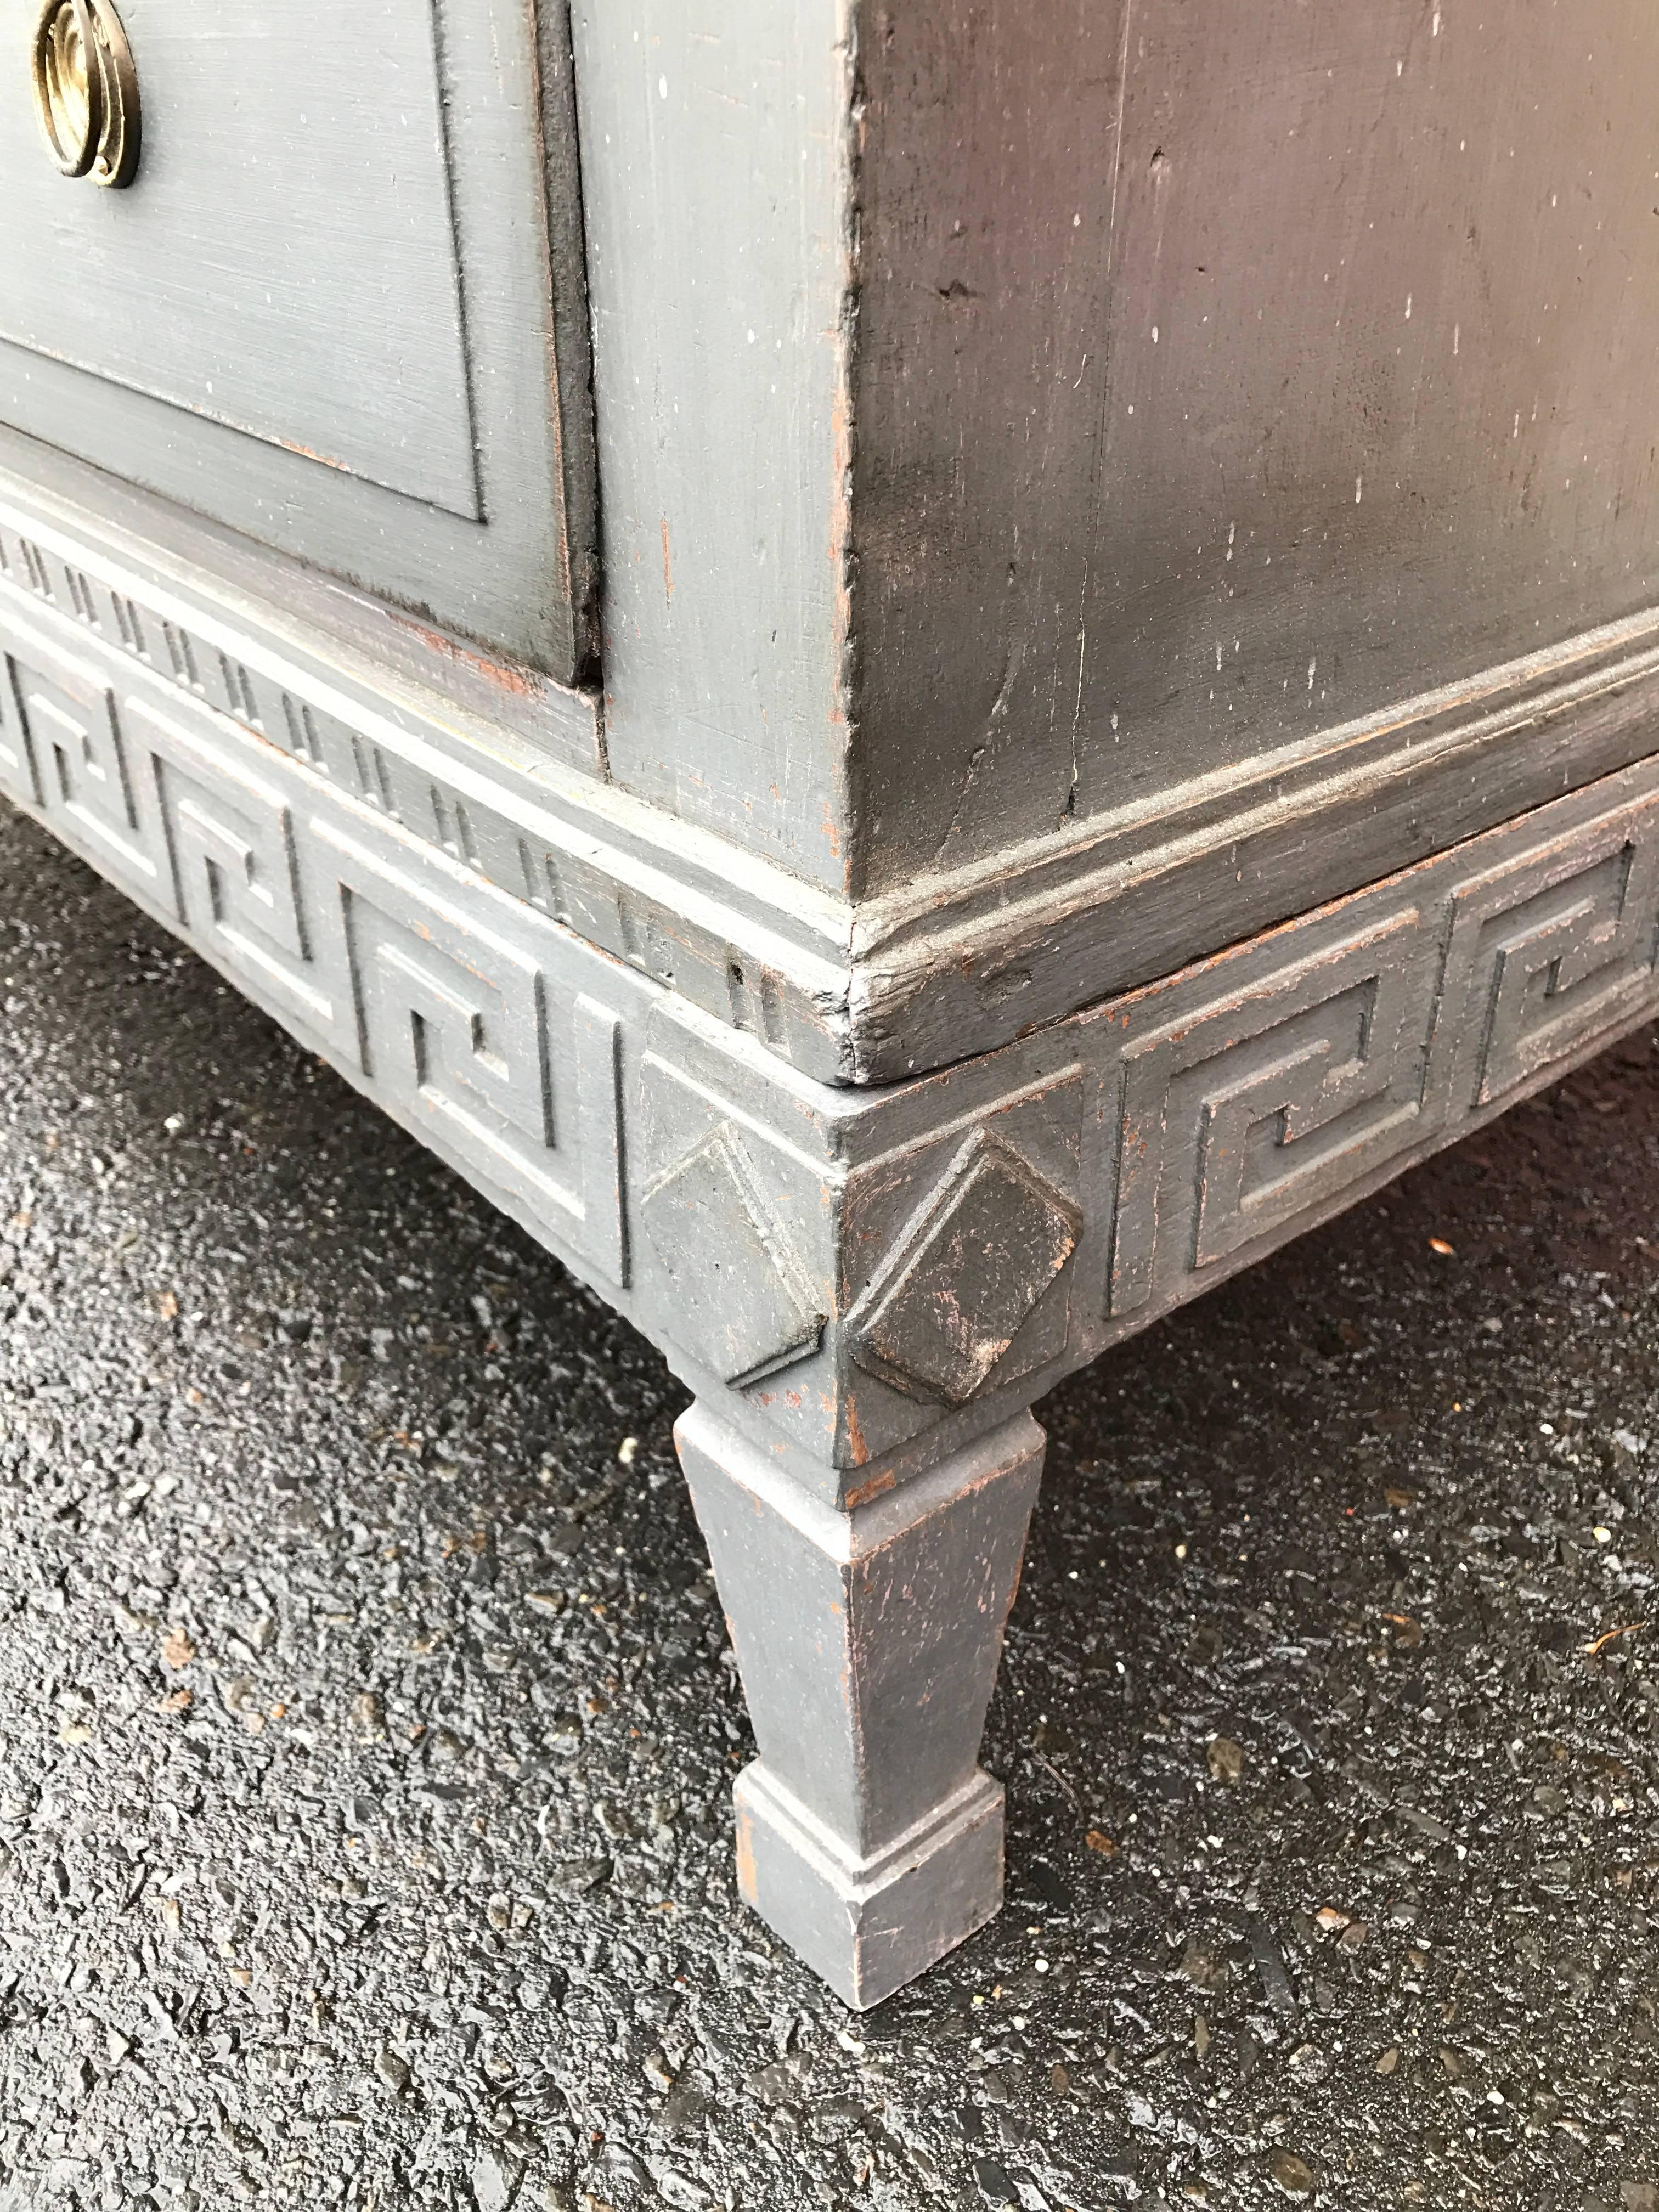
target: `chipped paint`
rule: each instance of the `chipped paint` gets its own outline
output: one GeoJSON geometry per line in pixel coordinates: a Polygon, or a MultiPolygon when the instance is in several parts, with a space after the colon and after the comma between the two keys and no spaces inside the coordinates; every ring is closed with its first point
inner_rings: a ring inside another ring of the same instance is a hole
{"type": "Polygon", "coordinates": [[[895,1489],[900,1476],[896,1469],[890,1468],[872,1477],[867,1482],[849,1488],[845,1494],[844,1508],[851,1512],[895,1489]]]}
{"type": "Polygon", "coordinates": [[[495,687],[513,696],[528,699],[541,696],[548,688],[548,680],[535,672],[472,650],[451,636],[392,611],[391,618],[402,629],[436,653],[477,673],[495,687]]]}
{"type": "Polygon", "coordinates": [[[866,1464],[869,1457],[869,1451],[862,1433],[856,1398],[851,1389],[847,1391],[843,1402],[843,1414],[848,1449],[852,1465],[856,1468],[866,1464]]]}
{"type": "Polygon", "coordinates": [[[754,1850],[753,1826],[747,1816],[738,1818],[736,1825],[735,1844],[737,1884],[740,1893],[751,1906],[757,1903],[758,1885],[754,1850]]]}

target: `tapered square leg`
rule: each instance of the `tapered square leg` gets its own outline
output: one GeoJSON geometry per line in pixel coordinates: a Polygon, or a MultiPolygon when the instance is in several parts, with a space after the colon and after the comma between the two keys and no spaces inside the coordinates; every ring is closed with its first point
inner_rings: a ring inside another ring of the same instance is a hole
{"type": "Polygon", "coordinates": [[[851,2006],[872,2007],[927,1967],[995,1914],[1002,1897],[1003,1791],[976,1764],[1044,1453],[1042,1431],[1024,1414],[880,1497],[844,1511],[811,1496],[767,1455],[697,1406],[681,1419],[676,1436],[732,1635],[761,1755],[736,1784],[739,1887],[744,1898],[851,2006]]]}

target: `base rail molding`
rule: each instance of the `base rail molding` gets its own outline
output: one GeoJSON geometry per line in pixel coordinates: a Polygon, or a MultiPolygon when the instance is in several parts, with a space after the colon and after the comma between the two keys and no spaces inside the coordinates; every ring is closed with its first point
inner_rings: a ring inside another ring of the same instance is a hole
{"type": "Polygon", "coordinates": [[[1544,1085],[1659,1010],[1659,759],[1644,759],[1226,951],[938,1072],[860,1091],[816,1078],[624,952],[606,947],[386,809],[46,604],[0,581],[0,788],[473,1183],[655,1340],[694,1395],[679,1446],[727,1611],[760,1753],[736,1785],[739,1877],[744,1895],[852,2006],[875,2004],[988,1919],[1002,1895],[1002,1795],[976,1759],[1042,1455],[1029,1407],[1061,1376],[1544,1085]]]}

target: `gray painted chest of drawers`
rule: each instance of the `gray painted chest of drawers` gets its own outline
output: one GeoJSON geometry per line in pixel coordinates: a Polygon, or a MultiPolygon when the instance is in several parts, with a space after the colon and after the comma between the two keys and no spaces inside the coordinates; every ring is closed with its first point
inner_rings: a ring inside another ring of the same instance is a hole
{"type": "Polygon", "coordinates": [[[1002,1794],[976,1756],[1042,1454],[1029,1405],[1060,1376],[1659,1012],[1659,592],[1656,591],[1658,19],[1638,0],[1463,9],[1453,0],[1112,0],[1071,11],[1019,0],[256,0],[207,15],[177,0],[4,0],[0,28],[0,787],[489,1195],[657,1340],[696,1396],[678,1439],[740,1658],[760,1754],[736,1786],[743,1893],[854,2005],[875,2003],[988,1918],[1001,1895],[1002,1794]]]}

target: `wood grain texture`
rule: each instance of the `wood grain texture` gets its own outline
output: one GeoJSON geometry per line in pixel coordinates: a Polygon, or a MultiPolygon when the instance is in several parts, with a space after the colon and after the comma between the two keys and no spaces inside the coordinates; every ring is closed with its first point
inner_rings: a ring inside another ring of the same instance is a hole
{"type": "MultiPolygon", "coordinates": [[[[1094,816],[1164,796],[1505,659],[1644,608],[1656,598],[1653,441],[1645,389],[1659,316],[1651,184],[1659,30],[1640,0],[1523,1],[1498,13],[1389,0],[1376,7],[1166,4],[1006,10],[965,0],[944,11],[897,3],[872,10],[861,46],[865,94],[854,514],[860,627],[855,886],[878,894],[1037,836],[1064,841],[1094,816]]],[[[1402,857],[1377,836],[1372,866],[1402,857]]]]}
{"type": "MultiPolygon", "coordinates": [[[[1659,1013],[1659,658],[1648,369],[1659,324],[1649,120],[1659,93],[1659,28],[1637,0],[1516,0],[1491,21],[1426,0],[1070,0],[1053,9],[967,0],[574,0],[584,170],[576,177],[563,0],[368,0],[351,19],[265,0],[191,38],[179,0],[128,0],[136,48],[157,63],[150,193],[71,203],[60,225],[85,282],[63,297],[42,276],[59,202],[30,180],[0,316],[0,415],[32,486],[0,514],[0,786],[649,1333],[699,1401],[678,1432],[744,1668],[763,1757],[737,1785],[740,1889],[854,2005],[877,2002],[990,1915],[1001,1888],[1001,1794],[975,1762],[1042,1450],[1025,1408],[1054,1382],[1659,1013]],[[547,679],[589,674],[599,544],[576,264],[586,213],[606,538],[603,708],[547,679]],[[213,73],[282,31],[292,58],[243,131],[213,73]],[[276,204],[272,146],[313,123],[321,155],[276,204]],[[427,166],[397,172],[393,114],[427,166]],[[381,33],[381,80],[348,66],[381,33]]],[[[0,194],[20,149],[0,91],[0,194]]]]}
{"type": "Polygon", "coordinates": [[[1212,781],[1182,805],[1101,817],[1063,850],[1040,841],[898,896],[853,904],[593,776],[592,702],[520,674],[508,685],[489,663],[386,623],[374,657],[348,647],[320,624],[327,599],[276,609],[264,592],[257,557],[225,535],[216,541],[216,578],[138,544],[112,508],[97,525],[41,491],[0,478],[0,568],[85,632],[252,728],[293,743],[295,754],[518,896],[528,897],[817,1079],[860,1086],[890,1081],[992,1048],[1286,917],[1285,910],[1355,889],[1376,845],[1415,859],[1486,827],[1494,800],[1513,812],[1648,755],[1659,715],[1659,618],[1638,618],[1421,698],[1394,714],[1212,781]]]}
{"type": "Polygon", "coordinates": [[[855,891],[868,896],[955,866],[1066,818],[1074,782],[1073,749],[1091,563],[1099,534],[1099,465],[1106,359],[1099,325],[1107,310],[1125,0],[1015,10],[975,0],[937,9],[893,0],[867,10],[861,50],[864,110],[854,501],[858,572],[860,814],[853,866],[855,891]]]}
{"type": "Polygon", "coordinates": [[[1658,330],[1644,120],[1659,80],[1659,33],[1633,0],[1593,0],[1587,15],[1528,0],[1500,26],[1399,0],[1363,12],[1265,1],[1217,26],[1198,5],[999,9],[981,0],[696,15],[632,1],[578,15],[607,519],[606,723],[611,766],[621,783],[828,888],[848,902],[844,1077],[866,1085],[968,1057],[1500,823],[1652,750],[1651,481],[1643,362],[1658,330]]]}
{"type": "Polygon", "coordinates": [[[608,761],[617,781],[829,888],[844,889],[848,870],[846,481],[852,433],[846,394],[852,254],[853,27],[851,1],[576,0],[573,13],[582,142],[605,537],[605,680],[608,761]]]}
{"type": "Polygon", "coordinates": [[[864,1079],[890,1079],[993,1045],[1360,888],[1379,868],[1419,860],[1652,753],[1659,722],[1659,617],[1644,616],[1419,698],[1300,747],[1197,780],[1166,799],[1100,814],[1064,843],[1042,839],[855,908],[848,1048],[864,1079]]]}

